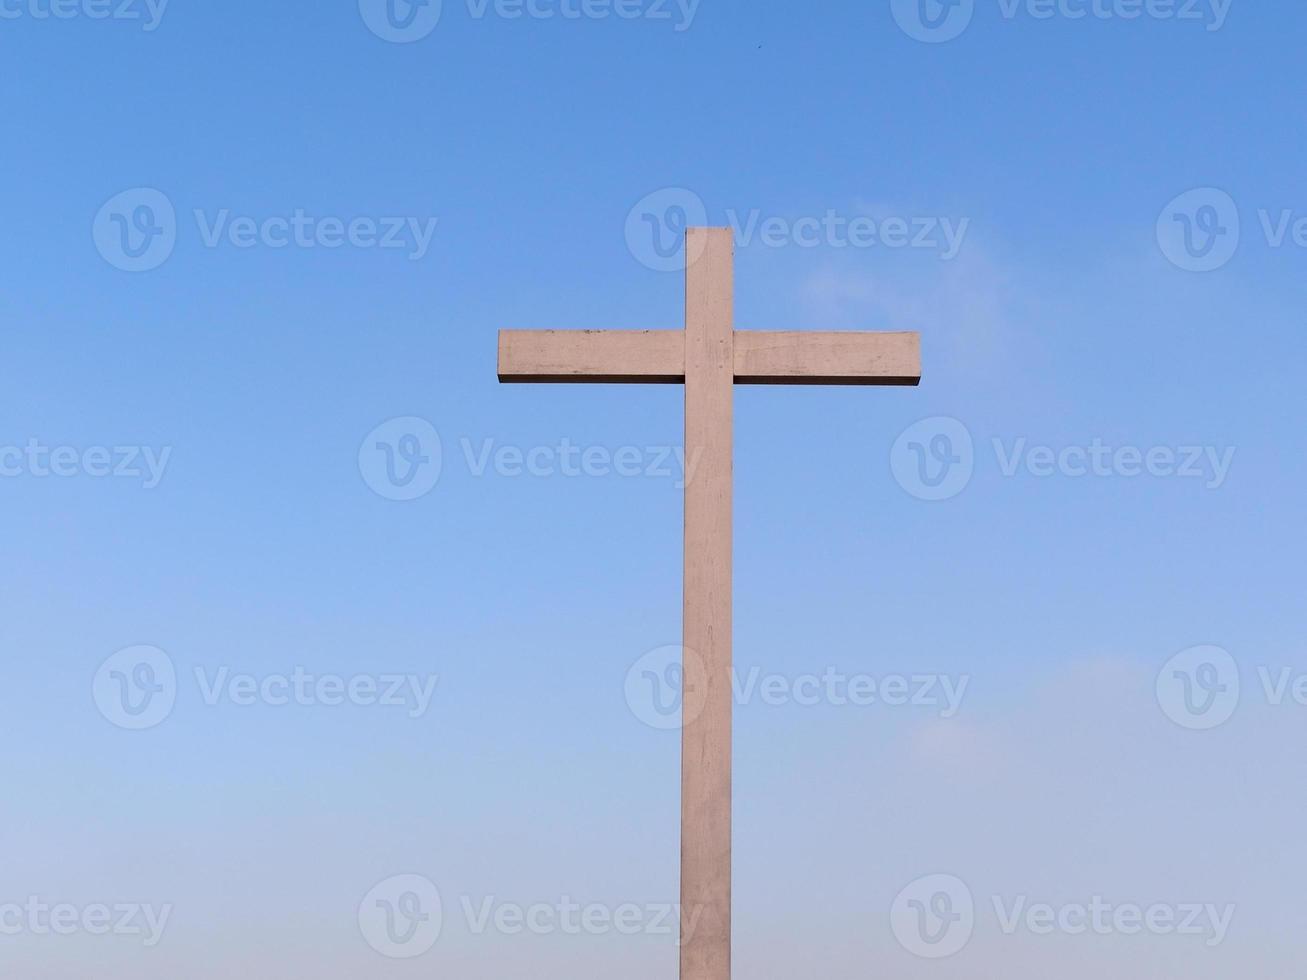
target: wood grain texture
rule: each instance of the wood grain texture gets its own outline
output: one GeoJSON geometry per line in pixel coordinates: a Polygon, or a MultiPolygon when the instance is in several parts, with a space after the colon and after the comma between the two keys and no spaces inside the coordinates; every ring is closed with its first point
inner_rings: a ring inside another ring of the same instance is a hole
{"type": "Polygon", "coordinates": [[[591,383],[680,383],[684,380],[684,336],[682,331],[587,330],[503,330],[499,333],[498,356],[498,374],[500,382],[591,383]]]}
{"type": "Polygon", "coordinates": [[[686,459],[698,459],[698,466],[685,489],[683,656],[696,659],[695,670],[683,670],[684,677],[700,677],[705,690],[694,692],[694,711],[685,710],[682,731],[681,941],[680,980],[729,980],[731,967],[732,643],[732,418],[734,366],[733,295],[733,240],[729,229],[689,229],[685,254],[697,257],[686,269],[685,390],[686,459]]]}
{"type": "Polygon", "coordinates": [[[913,332],[864,332],[742,331],[735,334],[734,374],[736,383],[751,384],[890,385],[918,385],[921,377],[920,335],[913,332]]]}

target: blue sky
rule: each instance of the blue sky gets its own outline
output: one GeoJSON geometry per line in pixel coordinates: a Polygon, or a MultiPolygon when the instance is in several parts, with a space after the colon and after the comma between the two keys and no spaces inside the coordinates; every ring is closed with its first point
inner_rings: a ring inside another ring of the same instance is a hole
{"type": "Polygon", "coordinates": [[[1307,149],[1298,137],[1306,11],[1293,4],[977,0],[973,3],[562,3],[427,6],[215,4],[0,0],[6,86],[0,250],[0,496],[3,516],[0,854],[0,965],[11,976],[186,977],[672,976],[677,953],[655,910],[677,900],[678,738],[639,697],[644,669],[680,637],[682,391],[677,387],[499,386],[494,371],[498,328],[678,328],[683,284],[640,229],[672,235],[682,207],[737,230],[737,328],[921,330],[924,374],[920,388],[740,388],[735,396],[736,974],[905,977],[1287,975],[1301,910],[1303,654],[1302,380],[1307,149]],[[1234,908],[1221,934],[1036,931],[1014,908],[1074,909],[1098,896],[1115,905],[1234,908]],[[906,936],[898,910],[921,889],[976,910],[953,956],[906,936]],[[512,930],[513,909],[559,910],[570,900],[608,912],[634,905],[639,928],[512,930]],[[433,887],[442,900],[441,930],[400,945],[372,914],[433,887]],[[802,704],[809,676],[907,684],[926,704],[853,703],[827,687],[802,704]],[[95,929],[97,906],[169,910],[159,933],[95,929]],[[137,682],[163,691],[143,717],[114,699],[137,682]],[[51,935],[31,901],[75,910],[68,935],[51,935]]]}

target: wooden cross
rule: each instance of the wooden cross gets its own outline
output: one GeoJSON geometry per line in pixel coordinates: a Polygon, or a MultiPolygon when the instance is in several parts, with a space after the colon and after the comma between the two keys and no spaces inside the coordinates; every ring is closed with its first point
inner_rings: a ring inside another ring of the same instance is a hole
{"type": "Polygon", "coordinates": [[[920,380],[920,341],[917,333],[783,332],[734,331],[733,318],[733,239],[729,228],[688,228],[686,235],[686,310],[684,331],[500,331],[497,369],[500,382],[685,383],[685,458],[702,460],[684,490],[684,539],[683,648],[697,655],[705,690],[696,693],[696,711],[685,715],[682,728],[681,919],[680,980],[729,980],[731,956],[732,663],[732,410],[734,384],[917,385],[920,380]],[[696,911],[700,915],[696,929],[686,929],[696,911]]]}

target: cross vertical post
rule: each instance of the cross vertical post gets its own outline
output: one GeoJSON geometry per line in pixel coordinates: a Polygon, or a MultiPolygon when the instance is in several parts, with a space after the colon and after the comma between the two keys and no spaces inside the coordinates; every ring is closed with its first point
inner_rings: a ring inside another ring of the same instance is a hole
{"type": "Polygon", "coordinates": [[[732,513],[734,346],[733,305],[733,240],[729,229],[693,228],[687,234],[685,349],[685,459],[699,462],[685,488],[683,630],[684,658],[694,658],[696,670],[682,670],[684,684],[702,683],[703,691],[683,692],[682,761],[681,922],[680,977],[684,980],[729,980],[731,955],[732,693],[732,513]]]}
{"type": "Polygon", "coordinates": [[[733,320],[733,237],[728,228],[689,228],[686,239],[686,313],[684,330],[504,330],[499,334],[498,377],[505,383],[627,383],[685,385],[685,455],[682,738],[681,917],[680,980],[731,980],[732,729],[732,524],[733,390],[735,384],[916,385],[920,380],[920,336],[914,333],[735,331],[733,320]]]}

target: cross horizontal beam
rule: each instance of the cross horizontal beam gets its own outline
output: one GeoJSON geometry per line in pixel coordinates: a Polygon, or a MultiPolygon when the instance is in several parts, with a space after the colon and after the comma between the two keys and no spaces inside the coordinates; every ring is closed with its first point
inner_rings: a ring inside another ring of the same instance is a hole
{"type": "MultiPolygon", "coordinates": [[[[676,330],[641,331],[629,330],[504,330],[499,333],[498,366],[499,381],[509,383],[630,383],[673,384],[685,382],[685,331],[676,330]]],[[[734,331],[734,381],[738,384],[918,385],[921,377],[920,336],[913,332],[734,331]]]]}
{"type": "Polygon", "coordinates": [[[498,363],[499,381],[504,382],[683,383],[685,378],[685,333],[680,330],[501,330],[499,334],[498,363]]]}

